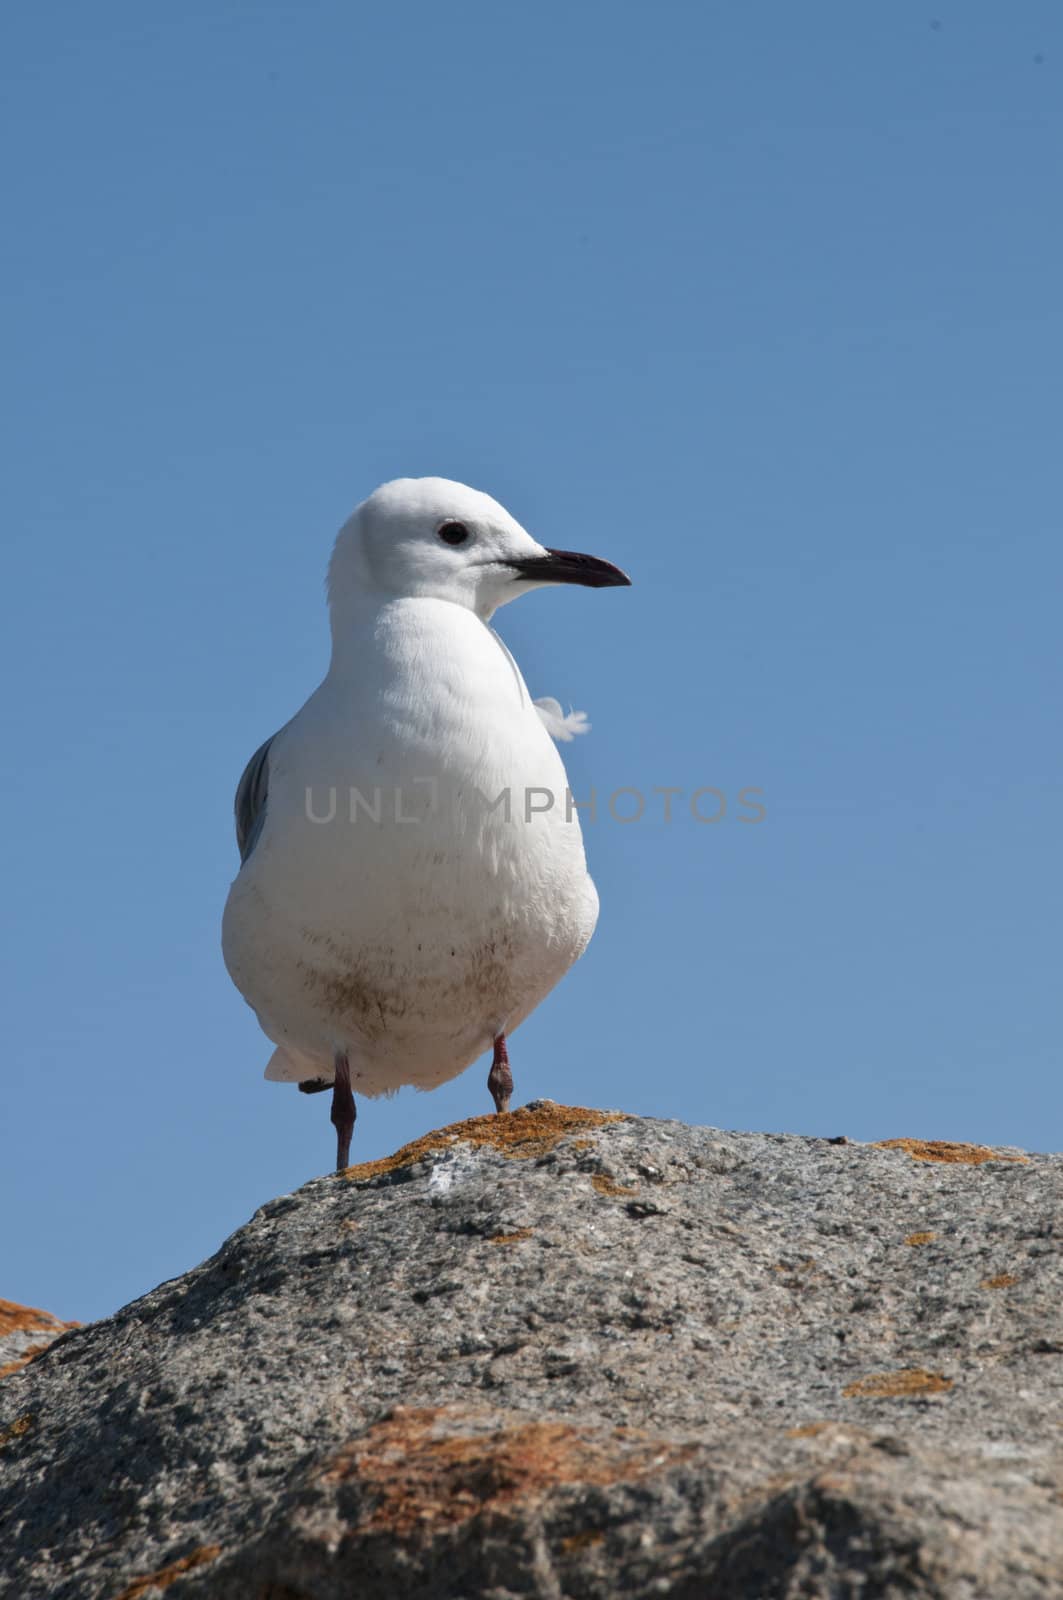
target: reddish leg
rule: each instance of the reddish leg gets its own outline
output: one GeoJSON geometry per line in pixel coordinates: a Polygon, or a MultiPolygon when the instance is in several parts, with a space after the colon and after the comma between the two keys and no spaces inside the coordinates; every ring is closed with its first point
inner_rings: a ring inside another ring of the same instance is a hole
{"type": "Polygon", "coordinates": [[[356,1107],[351,1089],[349,1061],[345,1053],[337,1053],[335,1060],[335,1075],[330,1118],[336,1130],[337,1144],[336,1171],[341,1173],[348,1166],[351,1138],[356,1118],[356,1107]]]}
{"type": "Polygon", "coordinates": [[[510,1099],[513,1089],[513,1082],[504,1032],[500,1033],[494,1040],[494,1051],[492,1065],[488,1076],[487,1085],[494,1100],[496,1113],[508,1112],[510,1108],[510,1099]]]}

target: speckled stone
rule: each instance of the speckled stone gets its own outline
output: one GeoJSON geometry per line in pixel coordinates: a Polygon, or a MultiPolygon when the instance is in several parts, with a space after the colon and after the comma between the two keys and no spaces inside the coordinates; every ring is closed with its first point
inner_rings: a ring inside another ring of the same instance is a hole
{"type": "Polygon", "coordinates": [[[0,1387],[0,1592],[24,1600],[136,1600],[160,1593],[217,1600],[643,1600],[1056,1599],[1063,1591],[1063,1267],[1059,1253],[1063,1157],[910,1142],[887,1148],[781,1135],[738,1134],[540,1103],[504,1118],[480,1118],[267,1204],[207,1262],[99,1323],[69,1332],[0,1387]]]}

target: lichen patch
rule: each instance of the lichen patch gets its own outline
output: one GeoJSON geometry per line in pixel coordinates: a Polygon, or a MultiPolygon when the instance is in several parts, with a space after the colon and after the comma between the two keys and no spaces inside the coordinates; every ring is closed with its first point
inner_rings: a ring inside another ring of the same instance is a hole
{"type": "Polygon", "coordinates": [[[980,1286],[984,1289],[997,1290],[1012,1287],[1018,1280],[1015,1274],[1005,1272],[987,1278],[982,1281],[980,1286]]]}
{"type": "Polygon", "coordinates": [[[987,1147],[965,1143],[907,1138],[896,1138],[875,1142],[878,1148],[904,1150],[915,1160],[948,1164],[965,1164],[976,1165],[991,1161],[1002,1161],[1025,1163],[1030,1159],[1024,1154],[1003,1152],[987,1147]]]}
{"type": "Polygon", "coordinates": [[[572,1130],[596,1127],[625,1119],[623,1113],[607,1113],[586,1108],[565,1106],[549,1102],[539,1102],[511,1112],[475,1117],[429,1133],[406,1145],[390,1156],[347,1167],[344,1176],[350,1181],[365,1181],[417,1163],[435,1151],[447,1149],[458,1143],[492,1147],[513,1158],[532,1158],[547,1152],[572,1130]]]}
{"type": "Polygon", "coordinates": [[[18,1304],[4,1299],[0,1299],[0,1339],[17,1332],[38,1331],[46,1331],[58,1333],[80,1325],[75,1322],[63,1322],[50,1313],[39,1309],[18,1304]]]}
{"type": "Polygon", "coordinates": [[[944,1392],[952,1388],[954,1382],[940,1374],[921,1369],[903,1369],[897,1371],[870,1375],[850,1383],[843,1391],[844,1396],[852,1398],[884,1398],[907,1397],[944,1392]]]}
{"type": "Polygon", "coordinates": [[[355,1478],[370,1497],[359,1531],[402,1537],[417,1534],[427,1537],[439,1530],[457,1527],[483,1512],[493,1513],[532,1501],[556,1487],[573,1484],[600,1486],[639,1479],[689,1457],[693,1449],[620,1428],[589,1436],[568,1423],[539,1421],[485,1428],[481,1420],[456,1408],[398,1408],[371,1429],[365,1439],[332,1459],[321,1475],[326,1482],[355,1478]]]}
{"type": "Polygon", "coordinates": [[[0,1429],[0,1447],[4,1446],[27,1433],[36,1420],[32,1413],[25,1413],[6,1426],[0,1429]]]}
{"type": "Polygon", "coordinates": [[[933,1241],[938,1236],[934,1231],[919,1231],[908,1234],[902,1242],[907,1246],[916,1247],[925,1245],[933,1241]]]}
{"type": "Polygon", "coordinates": [[[607,1197],[615,1198],[630,1197],[638,1194],[638,1189],[618,1184],[615,1180],[603,1173],[597,1173],[592,1176],[592,1185],[596,1192],[607,1197]]]}
{"type": "Polygon", "coordinates": [[[0,1298],[0,1380],[18,1372],[37,1356],[43,1353],[62,1333],[81,1325],[75,1321],[64,1322],[49,1312],[0,1298]],[[34,1334],[42,1336],[33,1339],[34,1334]]]}
{"type": "Polygon", "coordinates": [[[489,1237],[488,1242],[495,1245],[508,1246],[523,1242],[533,1237],[533,1230],[529,1228],[522,1228],[510,1233],[499,1233],[489,1237]]]}
{"type": "Polygon", "coordinates": [[[114,1600],[137,1600],[152,1589],[165,1590],[184,1574],[215,1560],[221,1554],[221,1547],[217,1544],[200,1547],[156,1572],[135,1579],[116,1596],[114,1600]]]}

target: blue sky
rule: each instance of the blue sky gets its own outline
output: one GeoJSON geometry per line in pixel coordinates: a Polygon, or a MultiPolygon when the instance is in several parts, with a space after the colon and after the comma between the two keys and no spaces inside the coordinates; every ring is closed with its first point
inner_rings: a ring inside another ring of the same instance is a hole
{"type": "MultiPolygon", "coordinates": [[[[560,5],[100,4],[11,10],[3,21],[5,577],[1,602],[7,760],[2,795],[6,1009],[0,1294],[89,1319],[196,1263],[263,1201],[330,1167],[328,1104],[260,1081],[270,1047],[226,976],[219,952],[220,911],[236,864],[230,801],[246,757],[306,698],[328,661],[322,579],[333,534],[355,503],[386,477],[439,473],[490,490],[541,539],[615,559],[634,576],[630,592],[538,592],[500,617],[532,689],[589,711],[593,734],[566,750],[576,792],[634,785],[650,796],[644,820],[585,829],[604,911],[589,954],[511,1042],[518,1093],[733,1127],[877,1138],[902,1134],[1060,1147],[1060,693],[1063,14],[1046,3],[560,5]],[[722,823],[665,822],[653,786],[720,787],[732,803],[722,823]],[[764,790],[765,821],[741,826],[734,801],[744,785],[764,790]]],[[[368,1159],[436,1125],[488,1110],[485,1060],[442,1091],[361,1104],[354,1154],[368,1159]]]]}

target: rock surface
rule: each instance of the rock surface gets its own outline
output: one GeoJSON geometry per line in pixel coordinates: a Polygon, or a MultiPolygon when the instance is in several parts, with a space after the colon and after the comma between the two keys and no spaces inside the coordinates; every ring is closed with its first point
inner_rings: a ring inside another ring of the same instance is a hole
{"type": "Polygon", "coordinates": [[[941,1597],[946,1600],[1058,1597],[1063,1590],[1063,1284],[1059,1229],[1063,1158],[902,1141],[889,1148],[704,1129],[538,1103],[506,1117],[476,1119],[267,1204],[207,1262],[98,1324],[70,1332],[0,1385],[0,1591],[21,1600],[135,1600],[160,1594],[228,1600],[615,1600],[766,1600],[770,1597],[941,1597]]]}

